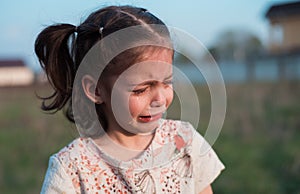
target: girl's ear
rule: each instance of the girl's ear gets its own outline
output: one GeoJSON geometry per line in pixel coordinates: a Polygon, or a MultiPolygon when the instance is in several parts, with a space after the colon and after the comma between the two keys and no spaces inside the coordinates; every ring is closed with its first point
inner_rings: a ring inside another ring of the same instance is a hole
{"type": "Polygon", "coordinates": [[[81,81],[84,92],[88,98],[92,101],[97,104],[99,104],[103,103],[103,99],[101,97],[99,89],[97,86],[97,82],[92,76],[88,75],[84,75],[81,81]]]}

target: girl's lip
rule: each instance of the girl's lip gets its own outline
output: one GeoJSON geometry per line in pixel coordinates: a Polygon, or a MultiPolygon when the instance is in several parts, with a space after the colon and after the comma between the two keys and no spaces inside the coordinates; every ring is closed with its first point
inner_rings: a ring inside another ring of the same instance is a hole
{"type": "Polygon", "coordinates": [[[140,116],[138,117],[138,121],[144,123],[152,122],[160,119],[161,118],[162,118],[163,113],[159,113],[154,115],[140,116]]]}

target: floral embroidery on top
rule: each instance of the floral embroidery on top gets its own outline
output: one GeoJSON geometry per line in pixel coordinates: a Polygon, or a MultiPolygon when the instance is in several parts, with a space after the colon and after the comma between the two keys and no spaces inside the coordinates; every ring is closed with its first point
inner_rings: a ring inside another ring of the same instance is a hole
{"type": "Polygon", "coordinates": [[[145,170],[139,173],[135,174],[135,185],[137,189],[136,191],[138,192],[145,193],[152,193],[150,194],[156,193],[155,184],[154,179],[150,173],[149,170],[145,170]]]}
{"type": "Polygon", "coordinates": [[[176,134],[174,137],[174,139],[176,147],[176,152],[178,152],[182,149],[181,148],[185,147],[186,143],[180,135],[176,134]]]}
{"type": "Polygon", "coordinates": [[[65,170],[64,170],[71,181],[75,191],[78,193],[141,193],[193,193],[194,185],[192,154],[192,140],[195,132],[191,125],[187,125],[181,121],[163,120],[160,126],[157,130],[154,138],[150,146],[140,156],[129,161],[118,161],[102,152],[102,151],[91,138],[80,138],[75,140],[55,155],[54,156],[61,164],[65,170]]]}

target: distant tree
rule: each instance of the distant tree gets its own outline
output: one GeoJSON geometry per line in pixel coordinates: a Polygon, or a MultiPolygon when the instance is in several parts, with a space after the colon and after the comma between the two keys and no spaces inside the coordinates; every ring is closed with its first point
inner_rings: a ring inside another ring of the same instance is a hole
{"type": "Polygon", "coordinates": [[[259,38],[251,33],[247,31],[243,30],[229,30],[220,34],[217,38],[215,42],[214,46],[210,47],[209,50],[210,52],[216,60],[231,61],[244,61],[251,57],[259,55],[263,50],[263,46],[259,38]]]}

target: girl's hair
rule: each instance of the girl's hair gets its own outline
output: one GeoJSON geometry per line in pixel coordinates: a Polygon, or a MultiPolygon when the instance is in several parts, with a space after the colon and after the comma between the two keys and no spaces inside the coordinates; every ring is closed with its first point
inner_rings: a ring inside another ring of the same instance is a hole
{"type": "MultiPolygon", "coordinates": [[[[51,96],[41,97],[43,101],[41,106],[42,110],[54,113],[64,108],[66,117],[74,123],[74,116],[72,112],[72,97],[75,75],[80,64],[87,53],[98,41],[111,34],[119,30],[134,26],[141,26],[144,30],[153,35],[153,39],[166,39],[170,38],[168,29],[163,22],[145,9],[129,6],[110,6],[98,10],[89,15],[87,19],[77,27],[70,24],[58,24],[47,27],[39,34],[35,42],[35,52],[41,65],[44,70],[51,85],[54,90],[51,96]],[[165,31],[163,34],[155,29],[151,24],[165,26],[165,31]]],[[[124,67],[133,64],[139,60],[144,51],[149,51],[149,47],[132,48],[123,52],[111,60],[104,70],[103,74],[111,73],[120,74],[124,67]]],[[[86,121],[89,117],[90,109],[95,107],[101,124],[105,130],[107,126],[107,122],[102,110],[101,105],[95,104],[90,101],[83,94],[82,101],[75,103],[81,103],[87,110],[86,118],[81,118],[86,121]]],[[[161,49],[152,47],[153,51],[161,49]]],[[[81,127],[88,128],[89,125],[81,127]]],[[[106,48],[105,52],[110,52],[106,48]]],[[[78,89],[83,93],[82,89],[78,89]]]]}

